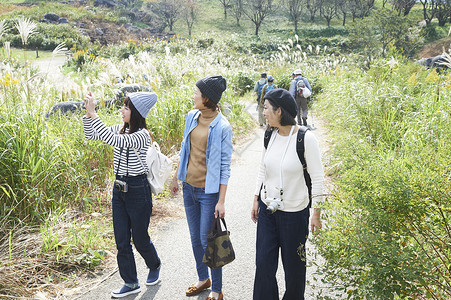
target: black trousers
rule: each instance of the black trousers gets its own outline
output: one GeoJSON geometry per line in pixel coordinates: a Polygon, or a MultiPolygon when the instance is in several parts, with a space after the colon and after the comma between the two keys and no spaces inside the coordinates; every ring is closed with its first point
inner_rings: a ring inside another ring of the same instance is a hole
{"type": "Polygon", "coordinates": [[[257,226],[256,271],[255,276],[253,296],[253,300],[275,300],[279,299],[279,294],[276,276],[278,266],[279,254],[279,248],[281,251],[281,255],[285,276],[286,289],[283,298],[285,300],[303,300],[304,296],[306,279],[306,256],[305,245],[308,235],[308,227],[310,212],[308,208],[298,212],[289,212],[277,211],[273,214],[266,213],[266,206],[261,200],[257,226]]]}

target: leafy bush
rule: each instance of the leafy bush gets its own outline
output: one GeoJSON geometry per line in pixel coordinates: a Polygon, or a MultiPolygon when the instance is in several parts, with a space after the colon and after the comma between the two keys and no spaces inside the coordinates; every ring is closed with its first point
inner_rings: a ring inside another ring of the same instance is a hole
{"type": "Polygon", "coordinates": [[[429,71],[399,58],[388,61],[381,60],[374,62],[369,72],[365,73],[355,68],[334,70],[334,76],[320,76],[323,93],[320,97],[319,103],[330,123],[335,144],[330,166],[336,188],[326,204],[326,228],[315,240],[327,262],[321,269],[326,281],[333,283],[335,289],[346,293],[350,299],[409,299],[416,298],[447,299],[451,296],[450,291],[451,277],[449,272],[450,252],[451,235],[449,228],[451,217],[449,182],[451,149],[451,136],[448,129],[451,125],[447,107],[451,97],[451,76],[438,77],[434,70],[429,71]]]}
{"type": "MultiPolygon", "coordinates": [[[[80,48],[87,48],[90,41],[89,37],[83,35],[75,28],[67,24],[56,25],[43,23],[39,23],[36,29],[36,33],[29,38],[27,48],[32,49],[37,48],[41,50],[52,50],[56,48],[56,46],[63,42],[68,46],[76,45],[80,48]]],[[[10,41],[12,47],[22,48],[22,41],[18,32],[14,29],[8,34],[6,34],[3,40],[10,41]]]]}
{"type": "Polygon", "coordinates": [[[340,26],[312,26],[310,27],[306,27],[299,31],[298,35],[302,38],[303,37],[317,38],[324,37],[334,37],[338,36],[343,37],[347,36],[349,34],[348,30],[344,27],[340,26]]]}
{"type": "Polygon", "coordinates": [[[421,28],[421,33],[424,38],[426,43],[430,42],[446,37],[448,34],[448,29],[438,26],[435,24],[430,24],[421,28]]]}
{"type": "Polygon", "coordinates": [[[229,78],[227,79],[230,79],[228,86],[233,90],[239,95],[243,95],[247,92],[252,90],[254,86],[254,82],[253,77],[254,74],[242,72],[241,71],[229,78]]]}

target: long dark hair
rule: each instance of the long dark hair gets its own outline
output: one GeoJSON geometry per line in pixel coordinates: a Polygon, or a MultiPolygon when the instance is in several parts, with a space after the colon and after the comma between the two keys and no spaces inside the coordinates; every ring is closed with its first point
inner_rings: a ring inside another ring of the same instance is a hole
{"type": "Polygon", "coordinates": [[[121,134],[125,133],[125,132],[128,127],[129,131],[129,135],[137,131],[142,128],[144,128],[148,130],[146,123],[146,119],[142,117],[133,104],[129,97],[124,98],[124,105],[128,107],[130,109],[131,113],[130,117],[130,121],[129,123],[125,123],[120,131],[121,134]]]}

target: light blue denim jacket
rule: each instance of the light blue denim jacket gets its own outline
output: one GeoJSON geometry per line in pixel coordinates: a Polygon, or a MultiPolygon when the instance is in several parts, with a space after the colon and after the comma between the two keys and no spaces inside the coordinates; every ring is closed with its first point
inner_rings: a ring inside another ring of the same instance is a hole
{"type": "MultiPolygon", "coordinates": [[[[206,163],[207,169],[205,185],[205,194],[218,193],[220,184],[227,185],[230,175],[231,158],[233,149],[232,142],[232,129],[230,124],[220,112],[217,117],[210,123],[208,137],[206,153],[206,163]]],[[[180,164],[177,178],[182,181],[186,182],[187,169],[190,152],[190,133],[198,124],[198,118],[200,114],[198,109],[190,111],[187,115],[183,140],[181,144],[180,157],[180,164]]]]}

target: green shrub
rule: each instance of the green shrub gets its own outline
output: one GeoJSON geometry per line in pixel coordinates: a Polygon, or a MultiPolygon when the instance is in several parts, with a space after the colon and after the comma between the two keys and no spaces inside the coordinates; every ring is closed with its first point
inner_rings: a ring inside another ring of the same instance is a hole
{"type": "MultiPolygon", "coordinates": [[[[67,24],[56,25],[43,23],[38,23],[35,34],[29,37],[27,48],[29,49],[52,50],[56,48],[56,46],[63,42],[68,46],[79,45],[77,46],[85,49],[90,42],[89,37],[83,36],[78,30],[67,24]]],[[[10,34],[6,34],[3,40],[10,41],[12,47],[22,48],[23,47],[21,38],[17,31],[12,31],[10,34]]]]}
{"type": "Polygon", "coordinates": [[[229,88],[231,88],[236,93],[239,95],[243,95],[247,92],[252,90],[254,86],[254,74],[252,74],[248,72],[241,72],[241,71],[229,78],[229,84],[228,82],[229,88]]]}
{"type": "Polygon", "coordinates": [[[448,226],[451,216],[449,183],[451,148],[451,136],[448,129],[451,124],[447,111],[448,104],[451,99],[451,77],[438,77],[434,70],[428,71],[397,56],[390,62],[382,60],[375,61],[367,74],[355,68],[335,70],[334,76],[319,76],[323,92],[318,101],[326,119],[333,120],[330,124],[335,145],[330,163],[330,171],[336,187],[325,206],[327,227],[315,240],[327,263],[320,268],[327,282],[333,283],[336,290],[347,293],[349,299],[411,299],[416,297],[446,299],[451,296],[448,288],[451,283],[449,272],[449,247],[444,246],[451,242],[451,237],[448,226]]]}
{"type": "Polygon", "coordinates": [[[421,28],[421,33],[424,38],[426,43],[432,42],[439,39],[446,37],[448,34],[448,28],[444,28],[436,25],[437,24],[430,24],[421,28]]]}

